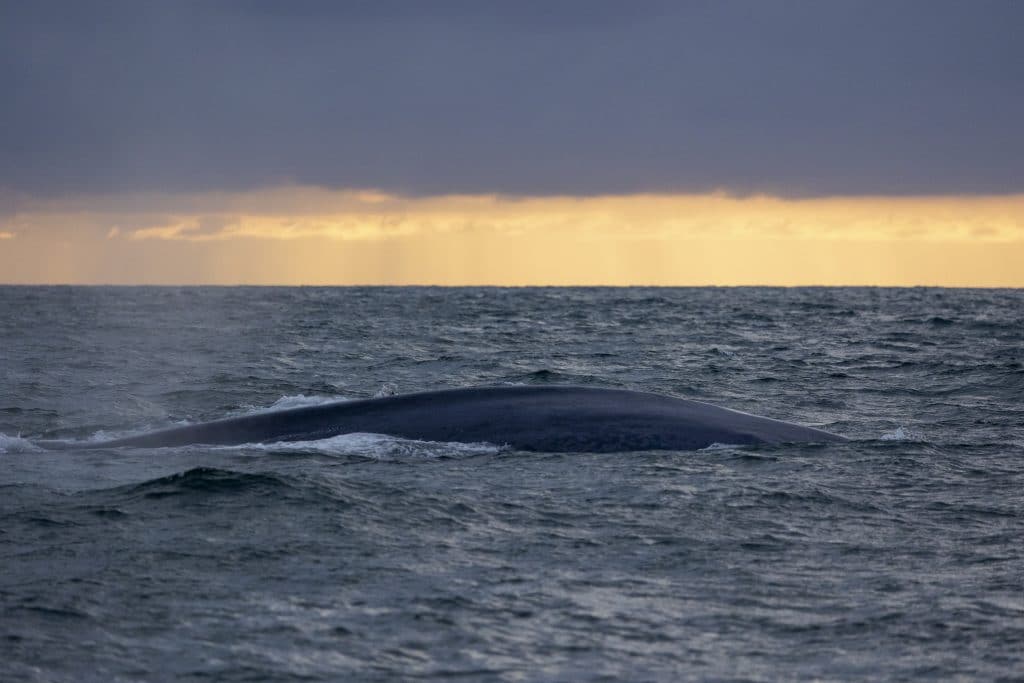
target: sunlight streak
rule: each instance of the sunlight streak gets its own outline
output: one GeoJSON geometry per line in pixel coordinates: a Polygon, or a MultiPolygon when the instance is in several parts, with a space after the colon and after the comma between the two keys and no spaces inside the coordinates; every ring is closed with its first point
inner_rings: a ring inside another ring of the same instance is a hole
{"type": "Polygon", "coordinates": [[[1014,286],[1024,283],[1024,195],[945,197],[834,197],[794,199],[763,195],[734,196],[723,193],[528,197],[473,195],[410,197],[369,190],[332,190],[303,187],[281,187],[261,191],[172,195],[148,194],[27,202],[0,218],[0,263],[10,281],[341,284],[364,283],[389,284],[919,284],[1014,286]]]}

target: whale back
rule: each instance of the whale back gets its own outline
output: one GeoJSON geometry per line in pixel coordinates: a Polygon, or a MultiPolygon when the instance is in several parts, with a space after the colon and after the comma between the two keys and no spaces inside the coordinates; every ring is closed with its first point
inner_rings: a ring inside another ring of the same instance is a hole
{"type": "Polygon", "coordinates": [[[485,442],[527,451],[564,452],[604,452],[638,450],[694,450],[716,443],[741,445],[765,443],[840,441],[844,438],[824,431],[735,411],[692,400],[630,390],[565,386],[507,386],[452,389],[342,402],[251,415],[176,428],[89,445],[93,447],[171,447],[191,444],[236,445],[248,443],[309,441],[355,432],[376,433],[421,440],[449,442],[485,442]]]}

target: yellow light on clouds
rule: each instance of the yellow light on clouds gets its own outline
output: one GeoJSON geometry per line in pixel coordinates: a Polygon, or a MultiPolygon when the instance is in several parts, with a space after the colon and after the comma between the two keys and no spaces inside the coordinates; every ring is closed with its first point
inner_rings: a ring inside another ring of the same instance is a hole
{"type": "Polygon", "coordinates": [[[977,197],[876,197],[789,199],[770,196],[690,195],[663,194],[581,197],[436,196],[406,197],[377,192],[288,187],[256,192],[176,195],[146,194],[27,202],[0,220],[0,282],[283,284],[588,284],[721,285],[754,284],[1024,286],[1024,195],[977,197]]]}

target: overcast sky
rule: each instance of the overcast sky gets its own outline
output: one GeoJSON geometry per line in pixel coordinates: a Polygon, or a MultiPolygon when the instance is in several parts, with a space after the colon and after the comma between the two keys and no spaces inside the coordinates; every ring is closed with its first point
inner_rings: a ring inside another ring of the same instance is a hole
{"type": "Polygon", "coordinates": [[[55,197],[68,194],[240,190],[286,184],[378,189],[405,194],[491,193],[592,195],[640,192],[764,192],[790,196],[885,194],[1007,193],[1024,191],[1024,2],[1005,0],[665,2],[442,2],[185,2],[0,1],[0,191],[55,197]]]}

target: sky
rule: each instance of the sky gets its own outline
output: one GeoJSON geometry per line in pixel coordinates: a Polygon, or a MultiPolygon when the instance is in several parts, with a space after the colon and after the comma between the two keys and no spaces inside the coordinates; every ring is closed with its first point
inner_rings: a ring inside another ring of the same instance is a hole
{"type": "Polygon", "coordinates": [[[1013,0],[862,0],[524,1],[188,1],[65,2],[0,0],[0,282],[151,284],[422,284],[895,285],[1024,286],[1024,3],[1013,0]]]}

